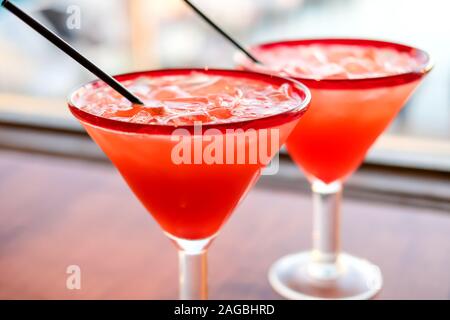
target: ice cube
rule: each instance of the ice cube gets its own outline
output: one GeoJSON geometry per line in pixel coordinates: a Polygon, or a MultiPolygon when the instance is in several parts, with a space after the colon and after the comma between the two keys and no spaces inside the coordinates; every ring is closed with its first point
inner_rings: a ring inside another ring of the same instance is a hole
{"type": "Polygon", "coordinates": [[[375,71],[376,67],[370,60],[362,58],[349,57],[342,59],[341,64],[342,66],[348,74],[350,74],[360,76],[365,76],[375,71]]]}
{"type": "Polygon", "coordinates": [[[227,119],[231,117],[232,115],[231,111],[227,108],[218,107],[208,111],[208,113],[211,117],[215,117],[217,119],[227,119]]]}
{"type": "Polygon", "coordinates": [[[344,67],[336,63],[329,63],[329,64],[318,66],[315,70],[313,74],[319,78],[327,78],[332,79],[347,78],[347,73],[344,67]]]}
{"type": "Polygon", "coordinates": [[[153,117],[149,112],[145,111],[140,111],[132,117],[130,118],[131,122],[136,123],[146,124],[150,123],[153,118],[153,117]]]}
{"type": "Polygon", "coordinates": [[[192,125],[196,122],[206,123],[211,121],[212,120],[210,116],[206,113],[204,112],[192,112],[194,113],[189,113],[177,114],[167,118],[165,119],[165,123],[177,126],[186,125],[192,125]]]}
{"type": "Polygon", "coordinates": [[[149,98],[163,101],[166,100],[178,98],[183,97],[188,97],[191,95],[190,94],[186,92],[179,87],[174,85],[170,85],[172,86],[165,86],[155,90],[150,93],[149,98]]]}

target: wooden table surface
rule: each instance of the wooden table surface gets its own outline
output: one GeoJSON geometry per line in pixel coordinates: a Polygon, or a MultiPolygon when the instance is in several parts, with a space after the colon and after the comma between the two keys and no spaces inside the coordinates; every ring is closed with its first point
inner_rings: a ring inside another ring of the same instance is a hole
{"type": "MultiPolygon", "coordinates": [[[[0,298],[7,299],[130,299],[172,299],[177,297],[177,256],[173,244],[167,240],[151,217],[132,195],[117,172],[109,164],[4,151],[0,151],[0,298]],[[66,285],[68,265],[78,265],[81,269],[81,290],[67,290],[66,285]]],[[[344,205],[343,232],[343,244],[346,251],[368,259],[379,265],[384,275],[384,287],[379,297],[385,299],[450,299],[450,215],[446,212],[396,205],[346,199],[344,205]]],[[[279,299],[267,282],[267,270],[275,260],[285,254],[310,247],[311,221],[311,203],[308,195],[299,192],[273,189],[258,184],[251,192],[226,225],[210,249],[209,258],[210,299],[279,299]]]]}

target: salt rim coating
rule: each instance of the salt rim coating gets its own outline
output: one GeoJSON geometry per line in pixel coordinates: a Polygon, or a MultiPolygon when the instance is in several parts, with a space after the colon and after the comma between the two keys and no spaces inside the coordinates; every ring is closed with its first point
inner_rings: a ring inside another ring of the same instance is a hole
{"type": "Polygon", "coordinates": [[[197,122],[204,124],[216,124],[231,123],[273,116],[293,109],[304,103],[305,97],[301,97],[294,88],[294,84],[287,82],[280,85],[257,79],[244,78],[239,76],[210,74],[194,71],[186,74],[173,74],[154,77],[148,76],[143,76],[121,82],[144,102],[146,106],[133,105],[127,100],[108,86],[91,83],[81,88],[72,96],[72,100],[79,109],[97,117],[130,123],[180,126],[193,124],[197,122]]]}

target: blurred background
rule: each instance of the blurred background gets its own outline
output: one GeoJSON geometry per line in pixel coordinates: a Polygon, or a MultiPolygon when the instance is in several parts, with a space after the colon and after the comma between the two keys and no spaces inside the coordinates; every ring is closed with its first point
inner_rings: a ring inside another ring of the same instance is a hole
{"type": "MultiPolygon", "coordinates": [[[[193,2],[205,11],[221,26],[245,45],[283,39],[319,37],[359,37],[380,39],[405,43],[425,49],[433,56],[436,66],[388,131],[377,143],[368,156],[367,163],[450,172],[450,44],[448,15],[450,2],[441,0],[195,0],[193,2]]],[[[146,69],[193,66],[225,67],[232,68],[234,48],[191,12],[181,0],[28,0],[13,1],[52,29],[104,69],[113,74],[146,69]]],[[[6,11],[0,8],[0,123],[8,128],[29,127],[75,132],[82,130],[69,113],[65,104],[66,97],[73,88],[91,79],[91,75],[6,11]]],[[[89,153],[91,149],[81,146],[75,142],[64,141],[48,137],[36,140],[0,129],[0,145],[27,148],[47,149],[56,152],[89,153]]]]}

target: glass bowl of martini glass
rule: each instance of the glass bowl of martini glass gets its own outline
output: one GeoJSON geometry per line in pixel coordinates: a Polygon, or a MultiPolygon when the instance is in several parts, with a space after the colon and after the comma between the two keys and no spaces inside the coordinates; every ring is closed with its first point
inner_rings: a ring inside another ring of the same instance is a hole
{"type": "Polygon", "coordinates": [[[69,107],[74,116],[79,120],[93,140],[98,144],[119,171],[133,192],[162,228],[164,232],[175,244],[179,251],[179,278],[181,299],[207,299],[206,250],[230,215],[261,174],[262,170],[279,150],[307,108],[310,98],[309,90],[297,81],[250,72],[230,70],[173,69],[125,74],[115,78],[143,101],[145,105],[134,105],[100,81],[91,82],[76,90],[69,98],[69,107]]]}
{"type": "Polygon", "coordinates": [[[310,39],[275,42],[252,46],[251,51],[263,64],[255,64],[238,53],[235,59],[239,69],[252,70],[291,77],[302,82],[311,90],[312,100],[309,112],[303,117],[286,142],[288,151],[294,161],[305,173],[311,185],[313,196],[313,248],[309,251],[285,256],[275,263],[269,271],[269,279],[272,286],[282,296],[292,299],[368,299],[374,297],[382,287],[382,277],[379,268],[370,262],[342,252],[340,245],[340,206],[344,181],[361,165],[368,150],[395,117],[432,67],[430,57],[426,52],[409,46],[382,41],[358,39],[310,39]]]}

